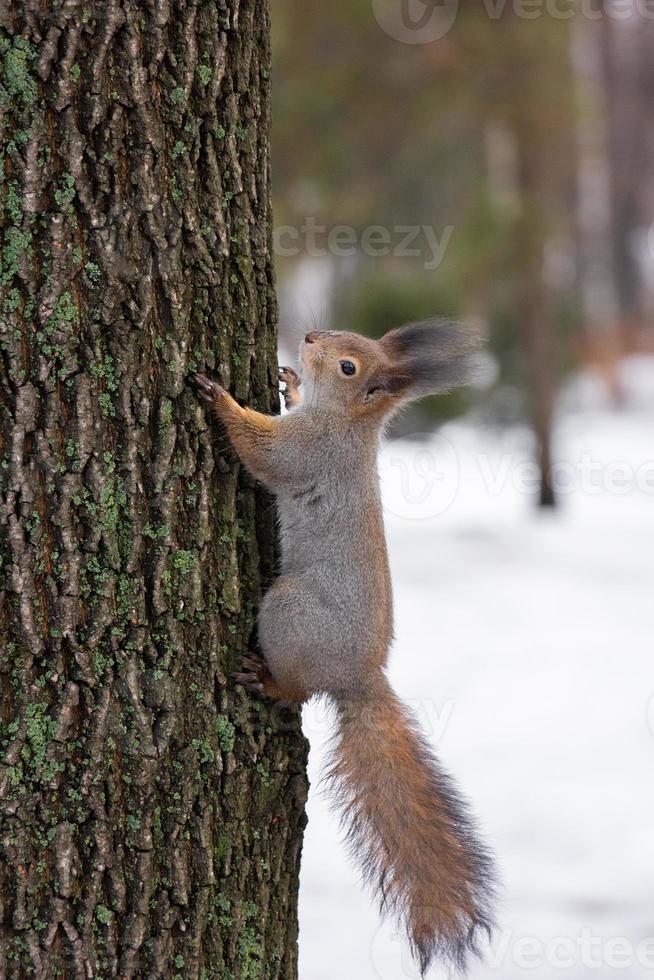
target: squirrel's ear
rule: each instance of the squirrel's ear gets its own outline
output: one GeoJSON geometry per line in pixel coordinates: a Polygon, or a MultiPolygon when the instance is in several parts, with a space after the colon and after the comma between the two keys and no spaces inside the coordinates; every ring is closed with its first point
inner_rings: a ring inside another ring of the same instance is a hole
{"type": "Polygon", "coordinates": [[[381,399],[401,396],[410,388],[412,381],[411,375],[403,371],[390,369],[385,371],[381,371],[369,377],[364,397],[364,403],[371,403],[381,399]]]}
{"type": "Polygon", "coordinates": [[[402,394],[408,399],[417,399],[430,394],[443,393],[470,382],[474,376],[474,361],[471,356],[480,346],[480,336],[469,328],[444,320],[432,320],[412,323],[390,331],[381,339],[380,343],[384,352],[394,364],[397,373],[410,379],[402,394]]]}

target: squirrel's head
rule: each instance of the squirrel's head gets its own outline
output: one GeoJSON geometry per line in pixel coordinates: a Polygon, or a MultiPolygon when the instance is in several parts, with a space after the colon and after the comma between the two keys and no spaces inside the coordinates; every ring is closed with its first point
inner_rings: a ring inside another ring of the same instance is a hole
{"type": "Polygon", "coordinates": [[[461,326],[447,321],[433,321],[413,323],[394,329],[378,340],[347,332],[313,330],[307,334],[300,349],[305,404],[337,411],[353,419],[369,417],[385,418],[404,404],[431,394],[443,393],[468,382],[472,373],[472,353],[479,345],[479,335],[461,326]]]}

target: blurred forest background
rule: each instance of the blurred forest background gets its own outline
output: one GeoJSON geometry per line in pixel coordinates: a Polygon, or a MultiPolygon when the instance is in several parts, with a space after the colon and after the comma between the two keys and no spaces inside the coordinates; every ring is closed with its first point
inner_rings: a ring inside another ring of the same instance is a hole
{"type": "Polygon", "coordinates": [[[307,326],[329,326],[376,334],[405,321],[438,314],[476,321],[488,336],[490,353],[478,389],[436,400],[421,409],[431,416],[411,420],[414,428],[473,409],[500,424],[528,421],[541,474],[539,500],[544,506],[553,504],[551,431],[565,377],[581,367],[594,372],[606,398],[618,411],[622,400],[620,358],[654,350],[654,5],[641,1],[460,0],[273,0],[274,83],[273,176],[282,345],[291,354],[307,326]]]}
{"type": "MultiPolygon", "coordinates": [[[[398,625],[389,676],[400,695],[414,707],[438,752],[471,799],[500,861],[503,891],[495,953],[476,965],[469,979],[598,980],[651,978],[654,961],[637,953],[654,940],[652,916],[654,699],[651,680],[652,502],[654,487],[654,2],[647,0],[400,0],[273,0],[273,189],[282,357],[292,360],[306,328],[329,326],[377,334],[412,319],[441,314],[474,321],[489,339],[478,386],[421,403],[399,433],[426,436],[386,443],[380,466],[398,625]],[[544,952],[528,964],[517,955],[523,938],[544,952]],[[632,950],[626,963],[610,958],[615,941],[632,950]],[[593,958],[582,952],[588,934],[596,945],[593,958]],[[565,964],[552,951],[561,947],[573,951],[565,964]],[[532,475],[522,484],[523,462],[532,475]]],[[[302,855],[300,975],[316,979],[394,980],[419,976],[392,923],[382,926],[351,870],[318,782],[331,731],[305,709],[304,730],[311,736],[309,824],[302,855]]]]}

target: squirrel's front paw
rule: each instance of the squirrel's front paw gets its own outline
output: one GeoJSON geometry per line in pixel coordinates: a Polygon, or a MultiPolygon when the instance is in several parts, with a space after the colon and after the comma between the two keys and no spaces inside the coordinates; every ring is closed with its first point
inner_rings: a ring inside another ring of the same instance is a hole
{"type": "Polygon", "coordinates": [[[202,374],[195,373],[194,378],[195,382],[199,390],[199,393],[203,399],[210,403],[214,403],[227,394],[224,388],[217,383],[212,381],[202,374]]]}
{"type": "Polygon", "coordinates": [[[282,382],[293,387],[299,387],[301,384],[301,379],[295,370],[287,366],[279,367],[279,377],[282,382]]]}
{"type": "Polygon", "coordinates": [[[299,389],[302,383],[301,379],[295,370],[286,366],[279,369],[279,375],[280,381],[286,385],[283,395],[286,408],[289,409],[298,404],[301,399],[299,389]]]}

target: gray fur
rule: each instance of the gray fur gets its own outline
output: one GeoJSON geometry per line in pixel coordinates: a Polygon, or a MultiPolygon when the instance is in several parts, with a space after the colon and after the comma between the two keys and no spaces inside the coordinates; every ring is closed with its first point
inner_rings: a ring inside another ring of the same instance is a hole
{"type": "Polygon", "coordinates": [[[390,589],[376,461],[379,436],[368,423],[361,432],[336,412],[335,416],[317,408],[307,408],[279,420],[284,446],[284,478],[271,487],[277,494],[281,545],[281,575],[265,596],[259,613],[259,642],[272,673],[281,686],[293,688],[298,673],[310,675],[316,691],[334,695],[358,687],[367,662],[371,662],[389,647],[392,633],[390,589]],[[382,546],[361,533],[363,523],[376,525],[382,546]],[[297,429],[316,449],[298,450],[297,429]]]}

